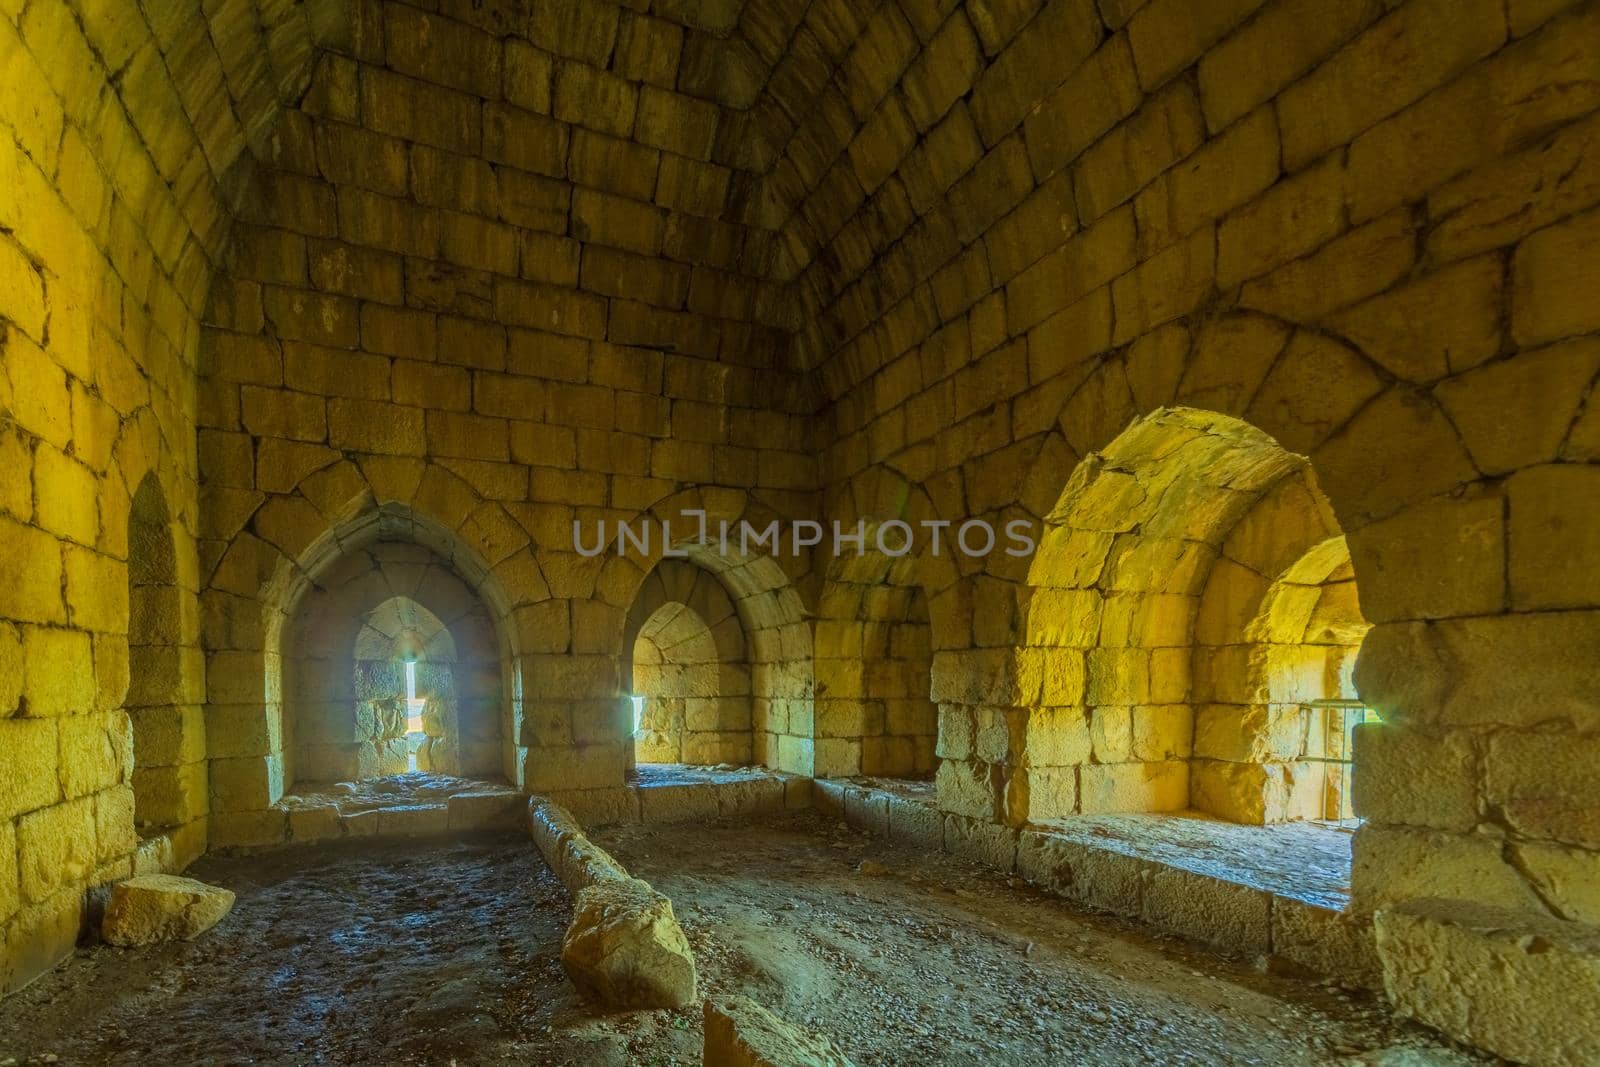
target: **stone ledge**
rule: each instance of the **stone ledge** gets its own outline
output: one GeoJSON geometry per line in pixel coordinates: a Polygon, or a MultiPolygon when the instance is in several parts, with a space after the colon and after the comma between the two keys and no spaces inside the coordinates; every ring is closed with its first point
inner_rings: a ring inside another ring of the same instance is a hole
{"type": "Polygon", "coordinates": [[[1457,1039],[1516,1061],[1559,1066],[1600,1063],[1600,936],[1600,928],[1504,908],[1428,899],[1380,910],[1373,916],[1384,987],[1397,1011],[1457,1039]]]}
{"type": "Polygon", "coordinates": [[[1282,883],[1282,879],[1258,878],[1207,859],[1199,848],[1186,855],[1183,839],[1215,830],[1225,835],[1258,830],[1179,816],[1138,816],[1138,823],[1172,830],[1143,848],[1135,835],[1103,833],[1108,817],[1085,817],[1079,829],[1072,823],[1016,829],[938,810],[933,792],[924,783],[887,781],[866,783],[820,779],[813,783],[814,807],[859,829],[924,848],[935,848],[1026,878],[1030,883],[1080,905],[1146,923],[1154,928],[1231,953],[1274,958],[1354,987],[1377,990],[1381,983],[1370,917],[1344,911],[1345,897],[1333,889],[1333,872],[1324,871],[1298,894],[1282,883]]]}
{"type": "Polygon", "coordinates": [[[726,816],[747,815],[810,807],[812,803],[811,779],[757,767],[722,770],[674,764],[640,766],[639,780],[617,788],[550,792],[548,796],[578,817],[586,825],[595,827],[623,823],[666,824],[726,816]]]}
{"type": "Polygon", "coordinates": [[[269,810],[214,813],[209,820],[209,847],[250,849],[375,837],[413,837],[485,830],[517,828],[525,796],[517,789],[500,783],[428,775],[406,782],[407,776],[373,781],[394,785],[391,789],[373,782],[347,783],[286,795],[269,810]]]}

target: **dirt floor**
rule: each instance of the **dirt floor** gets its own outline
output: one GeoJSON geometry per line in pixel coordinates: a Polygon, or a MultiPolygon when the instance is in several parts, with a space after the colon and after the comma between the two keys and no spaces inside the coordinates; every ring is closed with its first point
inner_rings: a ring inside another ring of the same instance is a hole
{"type": "MultiPolygon", "coordinates": [[[[596,836],[634,871],[671,896],[697,954],[704,992],[749,992],[788,1018],[831,1034],[858,1065],[1187,1063],[1212,1064],[1358,1063],[1408,1067],[1472,1062],[1391,1019],[1376,1003],[1307,982],[1271,976],[1106,919],[1082,914],[1019,883],[949,858],[907,851],[808,813],[752,823],[614,828],[596,836]]],[[[138,950],[86,947],[68,964],[0,1004],[0,1063],[323,1064],[565,1064],[574,1067],[700,1063],[699,1010],[600,1015],[580,1004],[558,965],[559,941],[571,912],[566,895],[523,835],[420,842],[379,841],[202,860],[190,874],[237,890],[239,903],[222,925],[194,943],[138,950]]]]}

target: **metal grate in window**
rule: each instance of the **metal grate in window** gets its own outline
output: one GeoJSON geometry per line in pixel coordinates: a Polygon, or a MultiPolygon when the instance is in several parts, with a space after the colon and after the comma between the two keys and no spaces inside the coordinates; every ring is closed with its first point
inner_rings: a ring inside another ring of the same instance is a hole
{"type": "Polygon", "coordinates": [[[1361,821],[1353,811],[1350,784],[1353,757],[1352,746],[1354,727],[1361,723],[1378,721],[1378,713],[1358,700],[1327,699],[1308,702],[1307,731],[1304,761],[1322,769],[1321,791],[1322,819],[1342,827],[1355,828],[1361,821]]]}

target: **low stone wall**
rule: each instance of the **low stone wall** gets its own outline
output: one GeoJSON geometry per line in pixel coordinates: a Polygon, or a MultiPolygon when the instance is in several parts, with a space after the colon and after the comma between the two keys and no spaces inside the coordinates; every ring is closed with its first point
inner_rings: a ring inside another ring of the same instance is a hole
{"type": "Polygon", "coordinates": [[[583,889],[602,880],[629,878],[628,872],[608,853],[592,843],[573,814],[560,804],[542,797],[532,797],[529,802],[528,813],[530,834],[550,868],[574,897],[583,889]]]}
{"type": "Polygon", "coordinates": [[[609,854],[592,843],[572,814],[546,797],[530,797],[528,810],[530,833],[550,867],[574,897],[574,917],[563,939],[561,958],[564,968],[583,996],[619,1008],[681,1007],[695,1001],[699,989],[694,957],[668,899],[642,880],[633,877],[609,854]]]}
{"type": "Polygon", "coordinates": [[[619,788],[552,792],[548,798],[566,809],[588,827],[630,823],[665,824],[734,815],[749,815],[807,808],[813,805],[811,778],[768,770],[756,777],[649,784],[633,784],[619,788]]]}
{"type": "Polygon", "coordinates": [[[1017,829],[940,811],[928,802],[841,781],[816,780],[813,803],[820,811],[843,818],[851,826],[930,850],[941,850],[1021,877],[1076,904],[1140,921],[1158,929],[1231,953],[1276,958],[1358,988],[1378,989],[1381,983],[1370,916],[1351,914],[1266,890],[1063,837],[1044,829],[1017,829]]]}

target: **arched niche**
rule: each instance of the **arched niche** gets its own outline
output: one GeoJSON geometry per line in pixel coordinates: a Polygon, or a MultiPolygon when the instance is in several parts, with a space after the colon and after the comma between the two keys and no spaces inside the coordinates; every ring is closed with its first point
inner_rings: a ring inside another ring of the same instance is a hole
{"type": "Polygon", "coordinates": [[[630,609],[623,641],[627,664],[623,683],[635,705],[635,759],[636,763],[749,764],[754,758],[751,675],[744,627],[732,597],[714,573],[687,560],[664,559],[649,574],[630,609]]]}
{"type": "Polygon", "coordinates": [[[152,471],[141,480],[131,500],[128,521],[129,688],[124,703],[132,723],[134,742],[133,792],[135,825],[141,837],[151,838],[205,815],[204,727],[199,707],[184,703],[182,682],[183,594],[178,582],[176,550],[168,504],[156,474],[152,471]]]}
{"type": "Polygon", "coordinates": [[[1307,637],[1318,604],[1355,612],[1335,626],[1340,642],[1361,624],[1339,526],[1307,460],[1239,418],[1188,408],[1162,408],[1136,420],[1076,467],[1044,528],[1028,577],[1025,666],[1038,683],[1019,746],[1028,819],[1052,819],[1077,813],[1175,811],[1196,807],[1243,821],[1278,821],[1312,810],[1296,798],[1290,767],[1301,764],[1303,784],[1311,778],[1308,704],[1328,691],[1320,684],[1332,657],[1346,685],[1355,647],[1307,637]]]}
{"type": "Polygon", "coordinates": [[[427,546],[399,540],[379,540],[340,556],[301,599],[284,635],[285,731],[291,782],[355,781],[421,769],[474,777],[498,777],[505,773],[507,736],[500,637],[488,606],[449,562],[427,546]]]}

